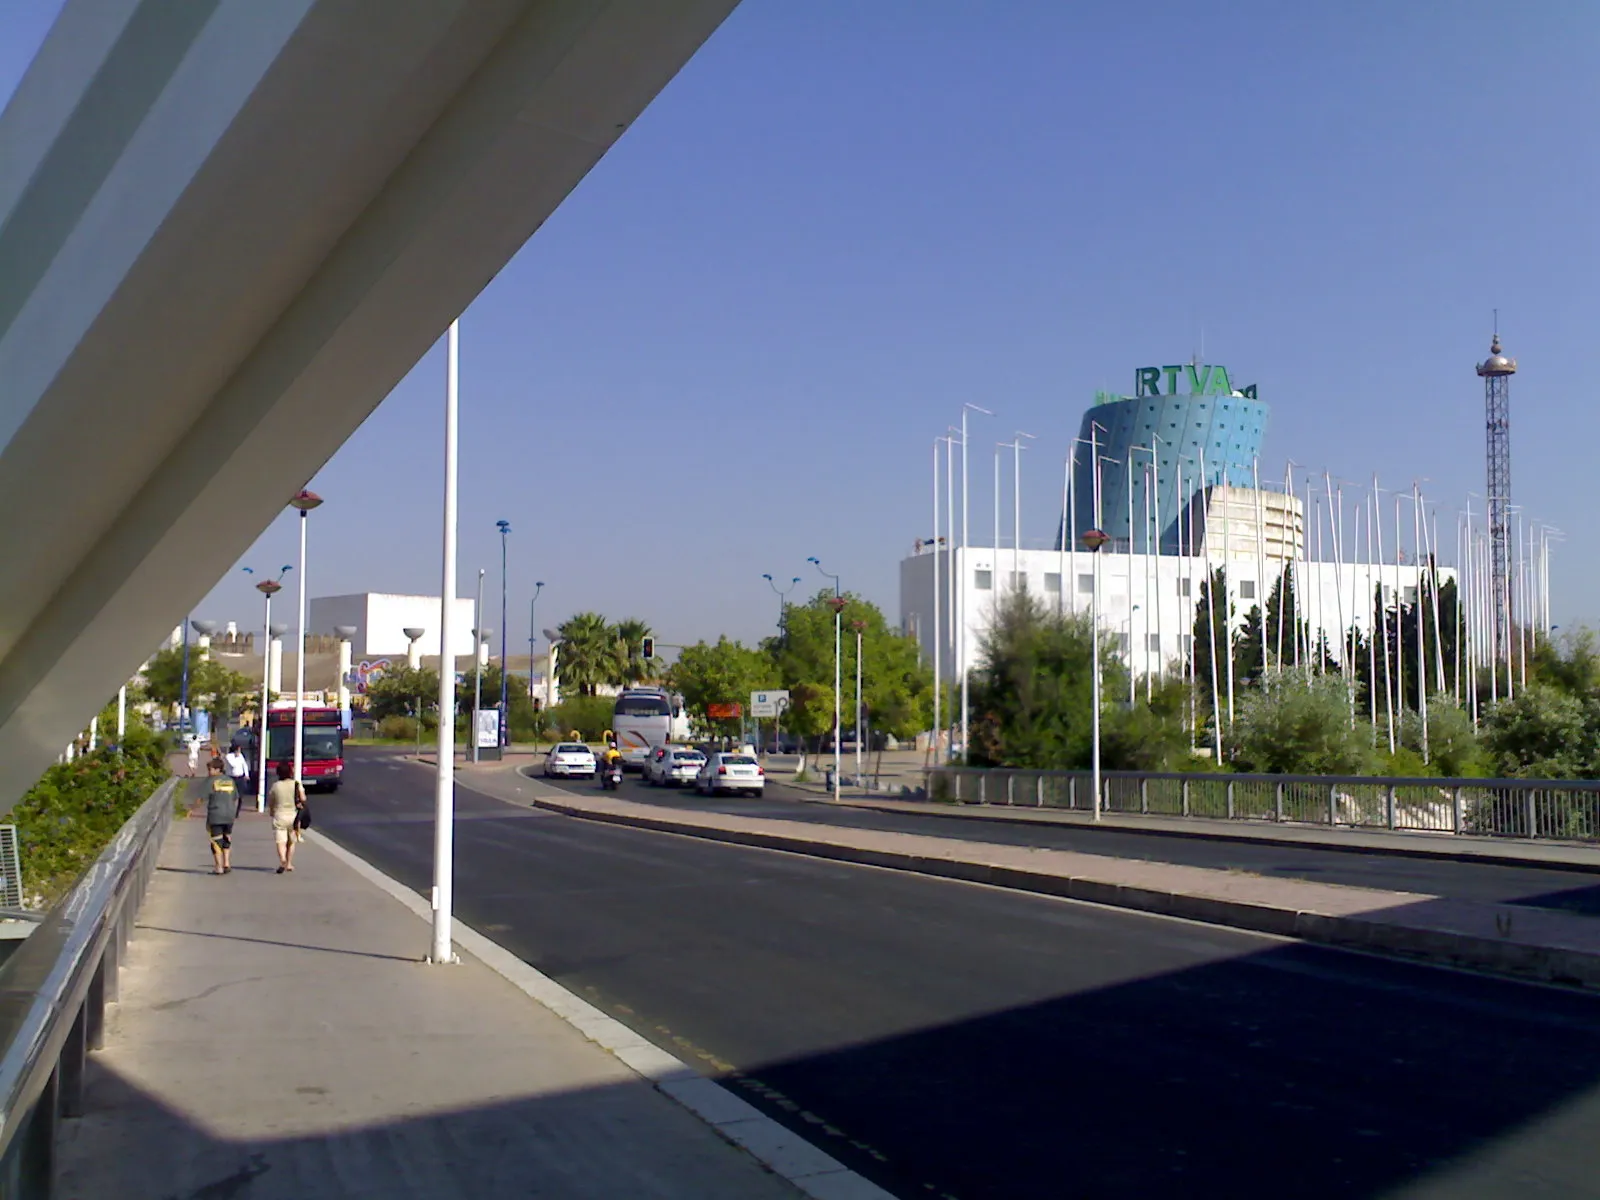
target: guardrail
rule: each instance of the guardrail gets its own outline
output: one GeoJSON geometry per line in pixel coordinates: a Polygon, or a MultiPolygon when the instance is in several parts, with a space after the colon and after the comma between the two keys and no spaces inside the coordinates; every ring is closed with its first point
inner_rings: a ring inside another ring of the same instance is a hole
{"type": "Polygon", "coordinates": [[[54,1189],[55,1143],[59,1119],[82,1116],[86,1055],[103,1045],[105,1006],[117,999],[119,966],[140,904],[153,875],[161,842],[170,824],[178,779],[163,784],[136,812],[63,900],[59,902],[0,970],[0,1135],[0,1197],[4,1200],[48,1200],[54,1189]]]}
{"type": "MultiPolygon", "coordinates": [[[[1600,781],[1277,775],[1104,771],[1100,806],[1103,813],[1258,821],[1572,841],[1600,841],[1600,781]]],[[[928,770],[927,795],[931,800],[1086,811],[1094,808],[1091,772],[988,768],[939,767],[928,770]]]]}

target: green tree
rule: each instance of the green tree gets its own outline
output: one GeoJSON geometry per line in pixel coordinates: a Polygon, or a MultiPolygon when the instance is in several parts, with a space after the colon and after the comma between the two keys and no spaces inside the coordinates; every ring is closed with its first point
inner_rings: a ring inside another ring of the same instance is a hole
{"type": "Polygon", "coordinates": [[[599,613],[585,612],[574,615],[558,627],[561,640],[558,652],[557,671],[562,687],[582,695],[593,696],[600,685],[620,680],[626,673],[615,629],[599,613]]]}
{"type": "MultiPolygon", "coordinates": [[[[856,622],[860,622],[862,698],[867,728],[904,738],[931,728],[933,687],[932,669],[924,663],[917,642],[889,623],[880,608],[852,593],[846,593],[840,623],[840,676],[843,705],[843,728],[853,728],[856,667],[856,622]]],[[[790,709],[785,715],[784,728],[806,738],[831,732],[833,723],[835,631],[834,598],[831,589],[822,589],[807,603],[786,606],[784,634],[765,640],[762,649],[776,663],[779,685],[791,691],[790,709]]]]}
{"type": "Polygon", "coordinates": [[[629,618],[618,622],[613,628],[613,634],[619,645],[618,659],[621,669],[619,675],[610,681],[618,686],[627,686],[655,677],[663,666],[659,658],[645,659],[643,651],[644,640],[654,634],[649,624],[641,619],[629,618]]]}
{"type": "Polygon", "coordinates": [[[748,706],[751,691],[772,687],[777,667],[766,653],[722,636],[715,645],[702,642],[683,648],[669,675],[671,687],[683,696],[685,706],[692,715],[720,733],[736,733],[740,726],[739,718],[712,720],[707,709],[713,704],[736,704],[748,706]]]}
{"type": "Polygon", "coordinates": [[[368,715],[377,720],[398,716],[422,717],[425,723],[437,723],[439,684],[438,672],[432,669],[406,667],[398,670],[389,670],[369,683],[366,694],[368,715]]]}
{"type": "Polygon", "coordinates": [[[1425,759],[1422,754],[1422,724],[1419,712],[1409,710],[1403,715],[1399,738],[1406,749],[1414,753],[1424,765],[1424,774],[1455,778],[1479,777],[1491,769],[1490,759],[1473,727],[1470,714],[1456,704],[1449,694],[1433,694],[1428,699],[1428,752],[1425,759]]]}
{"type": "Polygon", "coordinates": [[[1369,727],[1359,722],[1352,728],[1346,686],[1340,677],[1305,670],[1283,672],[1268,691],[1250,692],[1240,700],[1230,738],[1229,758],[1242,770],[1261,773],[1354,775],[1370,773],[1375,764],[1369,727]]]}
{"type": "Polygon", "coordinates": [[[1584,778],[1593,776],[1595,764],[1593,734],[1596,723],[1593,704],[1541,682],[1518,691],[1514,698],[1495,703],[1489,710],[1484,723],[1483,742],[1498,776],[1553,779],[1584,778]]]}
{"type": "Polygon", "coordinates": [[[979,663],[969,685],[972,726],[968,760],[975,765],[1054,769],[1077,768],[1089,763],[1092,753],[1092,691],[1093,629],[1088,614],[1055,614],[1023,589],[1001,599],[988,627],[979,638],[979,663]]]}

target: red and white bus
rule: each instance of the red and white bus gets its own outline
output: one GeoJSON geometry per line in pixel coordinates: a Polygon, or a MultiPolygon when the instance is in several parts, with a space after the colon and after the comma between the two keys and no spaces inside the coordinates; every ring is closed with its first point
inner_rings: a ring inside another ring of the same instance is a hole
{"type": "MultiPolygon", "coordinates": [[[[307,789],[336,790],[341,782],[344,768],[342,718],[339,708],[322,706],[303,708],[302,779],[307,789]]],[[[280,702],[269,708],[267,716],[267,750],[268,784],[276,779],[279,765],[287,765],[292,769],[294,758],[296,714],[294,702],[280,702]]]]}

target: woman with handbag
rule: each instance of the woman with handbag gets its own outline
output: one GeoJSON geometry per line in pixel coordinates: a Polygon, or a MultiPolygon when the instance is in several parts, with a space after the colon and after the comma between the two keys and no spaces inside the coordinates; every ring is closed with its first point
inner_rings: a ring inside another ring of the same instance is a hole
{"type": "Polygon", "coordinates": [[[292,862],[296,821],[299,812],[305,803],[305,792],[300,783],[294,778],[292,765],[286,762],[279,765],[277,772],[278,778],[268,792],[268,805],[280,866],[276,869],[279,874],[294,870],[292,862]]]}

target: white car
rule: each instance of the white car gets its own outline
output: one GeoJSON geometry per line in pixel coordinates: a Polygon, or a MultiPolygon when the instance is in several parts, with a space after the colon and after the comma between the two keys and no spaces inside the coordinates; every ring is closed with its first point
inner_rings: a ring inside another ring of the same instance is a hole
{"type": "Polygon", "coordinates": [[[672,746],[661,746],[652,750],[646,760],[644,768],[645,780],[655,786],[676,786],[694,783],[706,760],[704,754],[694,749],[672,746]]]}
{"type": "Polygon", "coordinates": [[[585,743],[558,743],[547,755],[543,772],[546,777],[583,778],[594,778],[597,770],[596,758],[590,748],[585,743]]]}
{"type": "Polygon", "coordinates": [[[753,796],[763,794],[765,781],[763,770],[754,756],[741,753],[717,752],[707,757],[695,780],[696,791],[706,795],[743,792],[753,796]]]}

